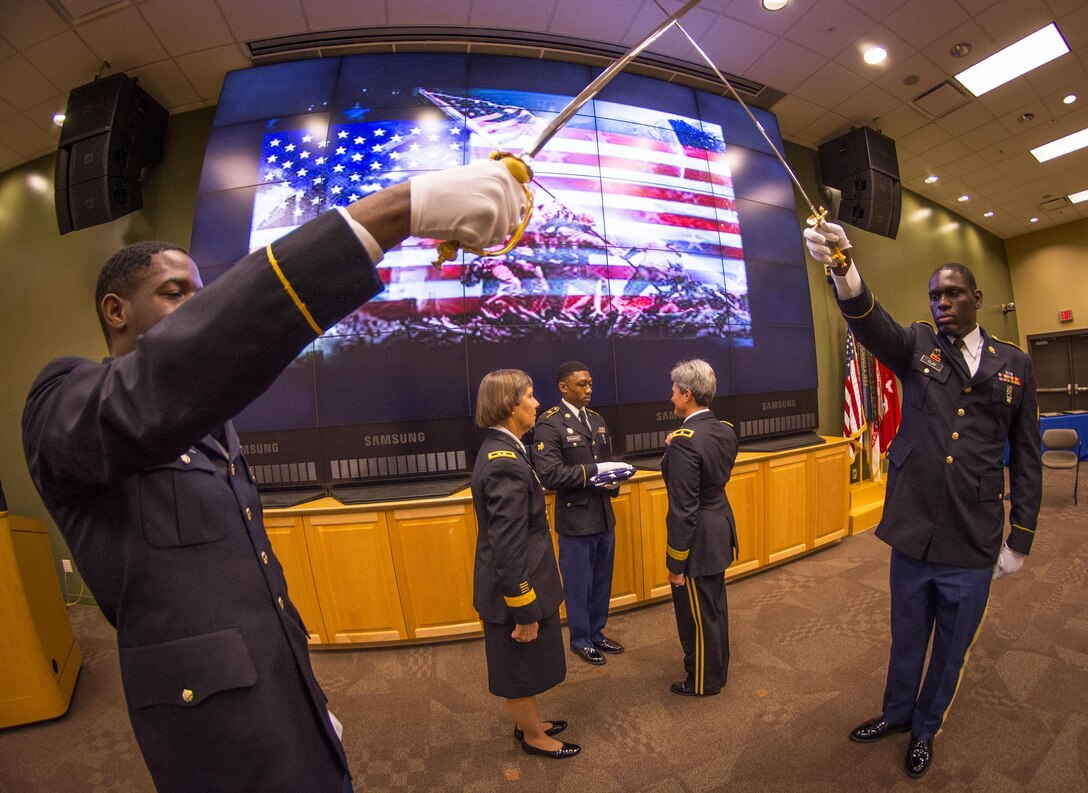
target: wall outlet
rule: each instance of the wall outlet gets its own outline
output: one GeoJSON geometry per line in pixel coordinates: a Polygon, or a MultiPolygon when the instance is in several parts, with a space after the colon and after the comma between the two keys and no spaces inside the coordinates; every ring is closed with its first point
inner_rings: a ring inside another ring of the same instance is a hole
{"type": "Polygon", "coordinates": [[[62,559],[62,567],[65,573],[72,573],[73,571],[71,560],[67,559],[62,559]]]}

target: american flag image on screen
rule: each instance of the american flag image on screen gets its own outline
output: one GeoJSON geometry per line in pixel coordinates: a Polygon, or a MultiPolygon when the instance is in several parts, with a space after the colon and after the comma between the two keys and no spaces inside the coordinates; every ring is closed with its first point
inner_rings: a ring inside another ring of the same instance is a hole
{"type": "MultiPolygon", "coordinates": [[[[508,254],[493,257],[469,255],[438,270],[432,267],[435,241],[411,240],[385,256],[380,268],[386,291],[331,332],[379,342],[390,334],[429,327],[448,334],[459,331],[499,341],[541,326],[596,328],[615,334],[729,335],[742,342],[751,334],[743,247],[721,127],[659,111],[596,101],[562,128],[533,161],[535,213],[521,244],[508,254]]],[[[398,109],[401,118],[367,118],[330,126],[326,140],[302,130],[264,135],[250,243],[254,250],[329,208],[347,203],[418,173],[484,159],[494,150],[522,151],[536,136],[552,115],[532,108],[565,104],[565,98],[527,92],[483,91],[462,97],[420,87],[415,112],[398,109]]]]}

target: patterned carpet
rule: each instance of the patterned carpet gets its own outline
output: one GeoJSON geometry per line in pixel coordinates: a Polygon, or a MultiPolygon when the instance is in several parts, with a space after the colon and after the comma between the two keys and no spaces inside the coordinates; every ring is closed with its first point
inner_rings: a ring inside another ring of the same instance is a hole
{"type": "MultiPolygon", "coordinates": [[[[866,532],[812,556],[728,585],[732,658],[730,682],[721,695],[703,700],[676,697],[667,687],[684,676],[671,605],[663,603],[615,615],[607,631],[628,649],[598,669],[570,656],[567,681],[539,698],[543,717],[565,718],[572,724],[563,737],[584,745],[581,757],[561,762],[529,757],[516,745],[502,703],[487,693],[482,643],[476,640],[409,648],[314,652],[314,664],[334,711],[346,726],[345,744],[359,790],[480,791],[852,791],[925,789],[959,791],[1068,791],[1088,789],[1088,500],[1074,508],[1071,472],[1046,470],[1043,514],[1033,552],[1021,573],[995,584],[986,622],[942,734],[934,742],[935,765],[923,780],[908,780],[901,766],[908,736],[896,735],[870,747],[847,741],[852,726],[879,713],[887,648],[887,546],[866,532]]],[[[69,612],[86,661],[68,714],[55,721],[0,731],[0,792],[150,792],[151,783],[133,739],[123,704],[113,633],[95,608],[83,606],[69,612]]]]}

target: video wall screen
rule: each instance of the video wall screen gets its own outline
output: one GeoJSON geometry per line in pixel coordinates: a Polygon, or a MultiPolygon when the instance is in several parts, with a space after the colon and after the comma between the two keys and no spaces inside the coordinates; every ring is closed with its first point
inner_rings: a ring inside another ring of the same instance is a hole
{"type": "MultiPolygon", "coordinates": [[[[609,418],[617,454],[653,451],[655,432],[671,428],[659,408],[668,405],[668,371],[679,359],[700,356],[713,363],[719,380],[719,412],[736,424],[753,416],[730,415],[730,397],[792,394],[791,399],[738,400],[733,407],[783,403],[758,418],[783,418],[741,434],[766,435],[815,427],[816,364],[811,311],[793,191],[788,177],[737,102],[651,79],[621,74],[565,125],[533,160],[534,215],[520,244],[506,255],[466,255],[435,269],[436,241],[412,238],[387,253],[379,268],[385,290],[312,343],[272,388],[235,421],[241,433],[255,437],[251,457],[287,458],[304,449],[317,481],[372,479],[365,452],[385,453],[389,459],[449,451],[470,466],[473,446],[471,418],[477,384],[492,369],[511,366],[530,371],[543,405],[558,401],[553,372],[564,359],[584,360],[595,378],[594,407],[609,418]]],[[[584,66],[514,58],[449,54],[391,54],[344,57],[260,67],[228,74],[206,152],[194,224],[192,254],[209,281],[240,258],[322,213],[419,174],[484,159],[495,150],[521,152],[597,72],[584,66]]],[[[755,110],[764,129],[778,141],[774,115],[755,110]]]]}

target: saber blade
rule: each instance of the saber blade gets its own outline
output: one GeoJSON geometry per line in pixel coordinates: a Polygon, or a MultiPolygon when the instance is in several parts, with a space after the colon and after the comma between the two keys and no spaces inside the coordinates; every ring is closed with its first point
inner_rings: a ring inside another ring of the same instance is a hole
{"type": "Polygon", "coordinates": [[[640,42],[622,56],[613,62],[560,111],[522,154],[521,158],[532,160],[547,143],[583,106],[600,92],[613,78],[618,73],[655,41],[670,27],[701,1],[690,0],[660,24],[640,42]]]}

